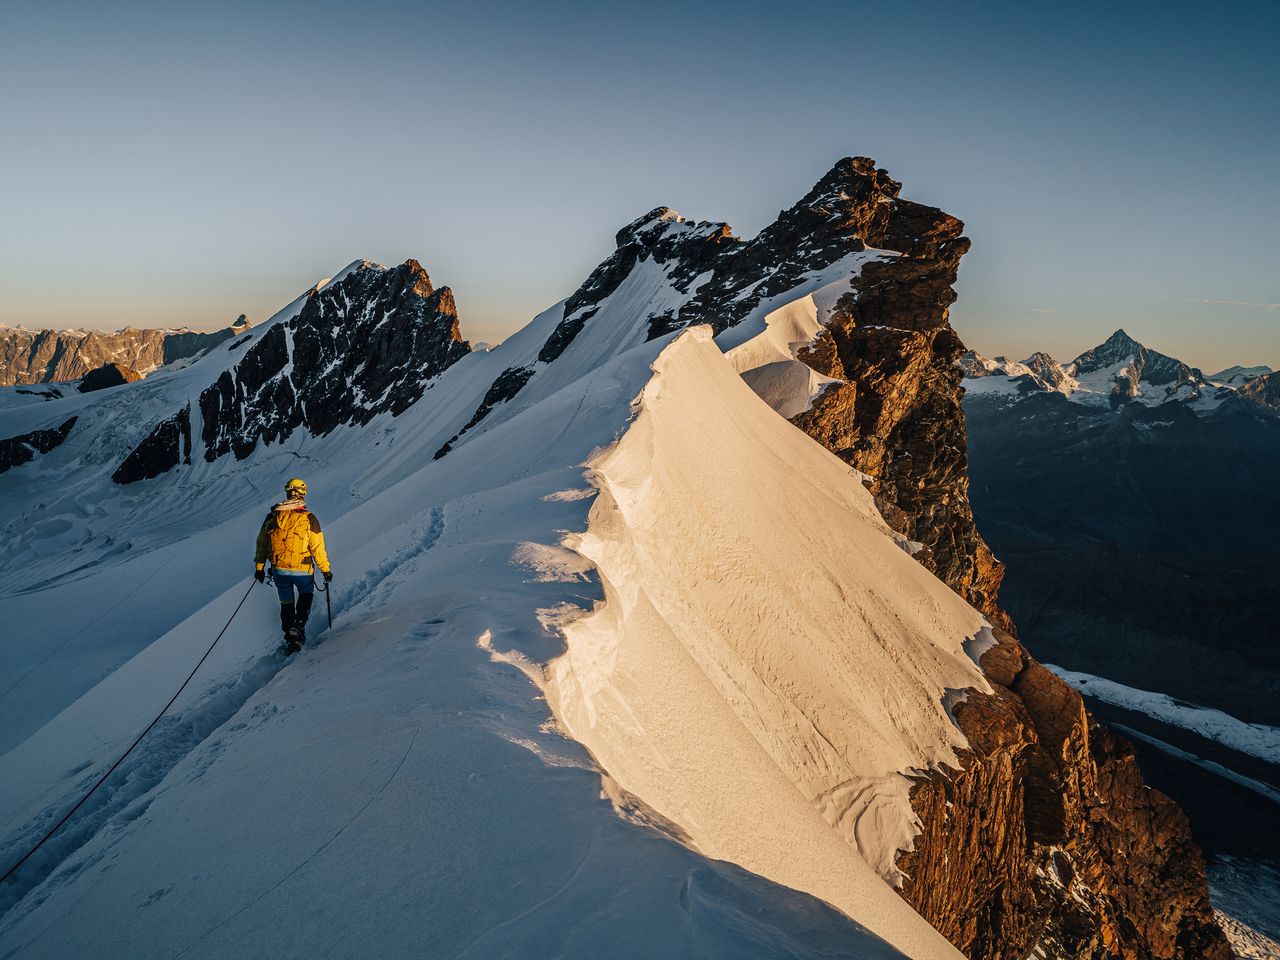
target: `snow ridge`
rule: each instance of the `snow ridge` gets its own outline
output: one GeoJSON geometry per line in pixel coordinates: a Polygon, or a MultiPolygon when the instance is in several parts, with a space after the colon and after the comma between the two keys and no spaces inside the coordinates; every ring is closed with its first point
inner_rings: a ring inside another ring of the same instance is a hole
{"type": "Polygon", "coordinates": [[[700,850],[825,899],[865,921],[869,912],[887,924],[903,904],[881,879],[894,880],[896,852],[909,846],[917,826],[908,798],[911,771],[958,764],[954,750],[967,745],[945,710],[949,692],[988,685],[963,648],[987,627],[982,617],[905,554],[846,465],[777,415],[742,382],[703,326],[684,332],[659,356],[625,435],[589,461],[591,482],[598,488],[587,531],[564,541],[595,565],[607,598],[593,613],[562,625],[567,651],[549,666],[547,696],[561,722],[624,788],[686,831],[700,850]]]}

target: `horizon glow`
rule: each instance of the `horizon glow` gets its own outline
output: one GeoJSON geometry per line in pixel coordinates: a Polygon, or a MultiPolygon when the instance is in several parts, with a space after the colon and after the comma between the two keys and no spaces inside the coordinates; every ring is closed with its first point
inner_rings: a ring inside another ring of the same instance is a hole
{"type": "Polygon", "coordinates": [[[225,326],[242,312],[256,323],[353,259],[421,260],[435,283],[453,288],[467,338],[496,342],[572,291],[612,252],[615,230],[652,207],[667,204],[691,219],[723,220],[748,237],[793,203],[841,156],[869,155],[904,184],[903,195],[960,216],[974,245],[962,263],[952,323],[971,348],[1020,359],[1040,349],[1065,362],[1122,327],[1144,344],[1209,372],[1235,364],[1280,366],[1280,190],[1275,181],[1280,64],[1270,47],[1280,16],[1270,4],[1235,4],[1218,11],[1171,3],[1147,11],[1086,4],[1053,10],[997,3],[972,11],[934,2],[869,9],[844,3],[647,5],[642,9],[488,3],[457,5],[213,4],[190,10],[132,1],[113,8],[59,3],[10,5],[0,31],[0,76],[17,95],[5,112],[5,230],[0,233],[0,323],[30,327],[225,326]]]}

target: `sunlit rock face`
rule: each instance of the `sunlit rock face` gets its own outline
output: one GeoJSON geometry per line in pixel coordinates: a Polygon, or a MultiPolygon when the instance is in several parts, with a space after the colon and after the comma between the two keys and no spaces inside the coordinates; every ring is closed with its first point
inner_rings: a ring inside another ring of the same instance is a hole
{"type": "Polygon", "coordinates": [[[922,776],[912,798],[924,829],[900,865],[910,877],[902,892],[914,906],[970,958],[1023,958],[1036,949],[1046,958],[1232,958],[1231,950],[1216,923],[1206,888],[1203,859],[1180,807],[1166,796],[1145,786],[1131,747],[1088,713],[1079,694],[1037,662],[1009,635],[997,630],[998,644],[982,657],[982,666],[994,689],[990,695],[971,690],[954,714],[971,747],[961,770],[922,776]]]}
{"type": "MultiPolygon", "coordinates": [[[[1231,953],[1210,908],[1202,858],[1176,803],[1145,786],[1129,746],[1088,715],[1078,694],[1033,659],[1011,635],[1012,625],[996,602],[1002,571],[974,526],[969,500],[960,361],[966,351],[947,320],[960,260],[969,247],[961,222],[939,210],[900,199],[899,186],[868,161],[842,161],[783,221],[807,220],[821,263],[837,257],[847,225],[862,244],[899,254],[867,263],[819,337],[799,358],[835,380],[794,423],[866,475],[886,520],[923,547],[916,557],[997,624],[998,643],[982,659],[994,693],[970,692],[955,717],[972,744],[959,771],[922,778],[912,797],[923,831],[899,865],[909,878],[901,890],[908,901],[971,958],[1023,958],[1038,946],[1045,957],[1208,958],[1227,960],[1231,953]]],[[[1167,390],[1202,380],[1199,373],[1142,347],[1138,377],[1167,390]]],[[[1066,371],[1046,356],[1030,358],[1025,372],[1042,391],[1070,391],[1073,372],[1092,365],[1086,360],[1066,371]]],[[[774,225],[754,240],[787,232],[774,225]]],[[[1129,351],[1129,343],[1111,343],[1116,351],[1129,351]]]]}
{"type": "MultiPolygon", "coordinates": [[[[625,322],[633,325],[616,349],[706,323],[723,338],[778,297],[846,257],[863,256],[860,268],[817,336],[796,355],[830,382],[792,422],[866,478],[883,517],[913,545],[918,560],[995,624],[998,643],[981,658],[994,692],[970,691],[953,715],[970,742],[960,768],[919,777],[911,799],[922,830],[900,861],[904,899],[971,958],[1024,958],[1037,948],[1052,958],[1111,957],[1228,960],[1227,944],[1213,920],[1200,856],[1177,806],[1144,785],[1129,750],[1088,715],[1078,695],[1037,663],[1019,644],[997,598],[1002,571],[976,530],[969,501],[960,360],[965,350],[947,318],[960,261],[970,247],[961,222],[940,210],[900,198],[900,185],[865,157],[838,162],[809,193],[751,240],[738,239],[724,224],[687,222],[660,207],[618,231],[616,248],[569,298],[541,346],[495,374],[448,430],[454,437],[435,453],[443,458],[540,387],[545,371],[574,363],[593,326],[621,313],[614,298],[629,297],[625,322]]],[[[423,398],[433,379],[467,353],[448,288],[433,288],[421,266],[412,261],[390,270],[366,266],[311,294],[297,316],[268,330],[186,410],[177,411],[129,456],[136,463],[121,482],[169,469],[189,457],[243,457],[302,428],[316,435],[406,409],[423,398]]],[[[1038,375],[1057,378],[1043,363],[1038,375]]]]}
{"type": "Polygon", "coordinates": [[[114,332],[35,330],[0,327],[0,386],[21,385],[78,380],[90,372],[107,364],[119,364],[122,368],[145,373],[165,364],[193,357],[251,328],[242,315],[234,324],[221,330],[205,333],[183,330],[128,328],[114,332]]]}

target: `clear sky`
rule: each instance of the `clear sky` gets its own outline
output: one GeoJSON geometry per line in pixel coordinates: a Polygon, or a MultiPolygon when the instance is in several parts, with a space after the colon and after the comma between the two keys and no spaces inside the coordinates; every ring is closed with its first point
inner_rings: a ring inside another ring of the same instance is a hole
{"type": "Polygon", "coordinates": [[[158,3],[72,4],[7,0],[0,8],[0,322],[31,326],[222,325],[243,311],[256,321],[353,259],[421,260],[436,282],[454,288],[467,337],[498,340],[568,293],[612,250],[615,229],[660,203],[753,235],[844,155],[870,155],[905,184],[904,193],[965,219],[975,249],[963,262],[954,324],[971,347],[1020,357],[1042,348],[1066,360],[1121,326],[1141,340],[1209,370],[1232,363],[1280,364],[1280,3],[700,3],[158,3]]]}

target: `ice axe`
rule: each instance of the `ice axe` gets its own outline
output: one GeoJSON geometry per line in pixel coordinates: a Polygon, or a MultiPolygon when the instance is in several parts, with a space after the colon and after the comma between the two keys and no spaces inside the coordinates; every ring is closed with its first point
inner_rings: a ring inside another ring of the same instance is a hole
{"type": "MultiPolygon", "coordinates": [[[[320,589],[324,593],[326,600],[326,609],[329,629],[332,629],[332,611],[330,593],[330,583],[326,581],[320,589]]],[[[313,584],[314,582],[314,571],[313,573],[313,584]]]]}

